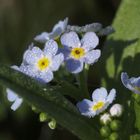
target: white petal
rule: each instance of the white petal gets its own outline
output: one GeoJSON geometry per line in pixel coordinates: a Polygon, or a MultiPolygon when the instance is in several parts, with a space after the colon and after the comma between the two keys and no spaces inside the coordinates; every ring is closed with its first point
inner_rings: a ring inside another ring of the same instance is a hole
{"type": "Polygon", "coordinates": [[[14,91],[8,88],[6,89],[8,101],[12,102],[15,101],[18,96],[17,95],[14,91]]]}
{"type": "Polygon", "coordinates": [[[97,102],[100,101],[104,101],[106,99],[107,95],[107,90],[105,88],[101,87],[102,88],[99,88],[93,91],[95,92],[92,93],[92,97],[93,101],[97,102]]]}
{"type": "Polygon", "coordinates": [[[99,43],[99,39],[97,35],[93,32],[87,32],[84,36],[81,42],[82,42],[82,46],[87,50],[89,50],[95,48],[99,43]]]}
{"type": "Polygon", "coordinates": [[[49,54],[55,55],[56,54],[58,50],[58,46],[56,42],[57,41],[51,40],[50,40],[45,44],[44,53],[49,54]]]}
{"type": "Polygon", "coordinates": [[[19,67],[15,65],[14,65],[10,67],[13,68],[11,69],[18,70],[19,72],[19,67]]]}
{"type": "Polygon", "coordinates": [[[70,33],[66,33],[62,35],[61,40],[62,45],[68,47],[77,47],[81,46],[81,45],[78,35],[74,32],[68,32],[70,33]]]}
{"type": "Polygon", "coordinates": [[[113,101],[114,99],[115,101],[116,94],[116,90],[114,89],[112,89],[109,94],[106,101],[110,103],[110,105],[113,101]]]}
{"type": "Polygon", "coordinates": [[[12,104],[11,108],[13,111],[17,110],[20,106],[22,104],[23,100],[22,98],[17,98],[15,102],[12,104]]]}

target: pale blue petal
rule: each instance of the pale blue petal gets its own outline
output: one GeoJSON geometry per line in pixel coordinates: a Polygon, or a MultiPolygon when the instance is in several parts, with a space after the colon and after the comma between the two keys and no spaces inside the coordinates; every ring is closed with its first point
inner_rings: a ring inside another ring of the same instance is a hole
{"type": "Polygon", "coordinates": [[[87,50],[89,50],[95,48],[99,43],[99,39],[97,35],[93,32],[87,32],[84,36],[81,41],[82,45],[82,47],[83,47],[87,50]]]}
{"type": "Polygon", "coordinates": [[[93,64],[98,61],[98,60],[101,55],[101,51],[99,50],[91,50],[93,51],[88,51],[90,52],[86,53],[85,59],[85,63],[89,64],[93,64]]]}
{"type": "Polygon", "coordinates": [[[37,72],[37,68],[35,66],[31,65],[21,65],[20,67],[20,71],[25,74],[34,78],[36,76],[37,72]]]}
{"type": "Polygon", "coordinates": [[[89,116],[90,116],[91,113],[90,108],[92,107],[93,103],[92,101],[85,99],[82,101],[77,103],[77,106],[82,115],[89,116]]]}
{"type": "Polygon", "coordinates": [[[101,87],[102,88],[99,88],[93,91],[92,96],[92,100],[96,102],[100,101],[104,101],[106,99],[107,95],[107,90],[105,88],[101,87]]]}
{"type": "Polygon", "coordinates": [[[83,62],[78,60],[71,59],[67,59],[69,60],[66,60],[66,67],[69,72],[76,74],[82,71],[83,69],[83,62]]]}
{"type": "Polygon", "coordinates": [[[62,63],[63,63],[64,59],[64,55],[61,53],[59,54],[55,56],[54,56],[51,68],[52,71],[57,71],[62,63]]]}
{"type": "Polygon", "coordinates": [[[39,42],[44,43],[48,40],[49,40],[49,33],[45,32],[41,33],[41,34],[36,36],[34,39],[35,40],[39,42]]]}
{"type": "Polygon", "coordinates": [[[33,47],[32,50],[29,50],[25,51],[24,56],[23,55],[24,62],[26,62],[28,64],[34,65],[37,61],[37,60],[43,56],[43,53],[41,49],[37,47],[33,47]]]}
{"type": "Polygon", "coordinates": [[[68,22],[68,18],[65,18],[64,21],[59,21],[53,28],[53,32],[56,32],[56,30],[61,30],[60,34],[61,32],[62,34],[65,30],[67,26],[68,22]]]}
{"type": "Polygon", "coordinates": [[[20,71],[20,68],[18,66],[14,65],[10,67],[15,70],[20,71]]]}
{"type": "Polygon", "coordinates": [[[44,84],[48,83],[53,80],[53,73],[50,71],[46,71],[48,72],[42,72],[38,74],[37,73],[36,80],[37,80],[42,83],[46,83],[44,84]]]}
{"type": "Polygon", "coordinates": [[[63,46],[70,47],[74,47],[72,48],[77,47],[81,46],[81,44],[78,36],[75,32],[68,32],[70,33],[66,33],[61,36],[61,42],[63,46]]]}
{"type": "Polygon", "coordinates": [[[71,50],[70,49],[66,47],[67,48],[63,47],[65,48],[59,48],[58,53],[63,53],[64,57],[64,60],[67,60],[69,58],[71,50]]]}
{"type": "Polygon", "coordinates": [[[49,39],[54,39],[54,40],[58,38],[62,33],[62,30],[59,28],[53,32],[51,32],[49,37],[51,38],[49,39]]]}
{"type": "Polygon", "coordinates": [[[56,41],[52,40],[48,40],[50,41],[46,42],[44,49],[44,53],[49,54],[47,53],[54,55],[57,53],[58,49],[58,45],[57,45],[56,41]]]}
{"type": "Polygon", "coordinates": [[[140,87],[140,77],[134,78],[136,77],[132,77],[131,79],[130,77],[130,82],[132,85],[132,86],[136,87],[140,87]]]}
{"type": "Polygon", "coordinates": [[[12,102],[15,101],[18,96],[14,91],[8,88],[6,89],[8,101],[12,102]]]}
{"type": "Polygon", "coordinates": [[[12,103],[11,109],[14,111],[18,109],[21,105],[23,101],[23,99],[21,98],[17,98],[13,104],[12,103]]]}
{"type": "Polygon", "coordinates": [[[133,77],[129,79],[129,78],[126,72],[122,72],[121,75],[121,80],[124,86],[130,90],[137,94],[140,94],[140,91],[136,89],[138,88],[137,87],[139,88],[140,86],[140,77],[134,78],[136,77],[133,77]]]}
{"type": "Polygon", "coordinates": [[[121,80],[123,84],[126,88],[131,89],[132,86],[131,86],[128,75],[126,74],[128,73],[122,72],[121,75],[121,80]]]}
{"type": "Polygon", "coordinates": [[[106,101],[110,103],[110,104],[115,100],[116,94],[116,90],[114,89],[112,89],[109,94],[106,101]]]}

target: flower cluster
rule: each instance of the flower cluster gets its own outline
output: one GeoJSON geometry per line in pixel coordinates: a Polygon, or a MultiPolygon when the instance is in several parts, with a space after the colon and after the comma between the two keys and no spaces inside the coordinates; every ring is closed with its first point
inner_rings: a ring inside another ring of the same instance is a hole
{"type": "MultiPolygon", "coordinates": [[[[33,44],[29,46],[29,48],[24,52],[22,64],[18,67],[18,66],[11,67],[31,77],[41,83],[45,84],[53,80],[54,77],[53,72],[58,71],[63,62],[66,67],[67,70],[71,73],[77,74],[81,72],[84,68],[85,63],[86,64],[91,65],[98,61],[99,58],[101,54],[101,52],[99,49],[95,49],[99,43],[99,39],[95,32],[87,32],[81,36],[83,36],[81,40],[78,38],[82,35],[75,32],[77,31],[69,31],[67,30],[68,22],[68,18],[64,19],[64,21],[59,21],[53,28],[52,32],[48,33],[49,32],[44,32],[39,35],[38,35],[33,39],[36,41],[44,44],[43,50],[38,47],[33,45],[33,44]],[[60,48],[58,44],[62,44],[60,48]]],[[[19,107],[23,100],[19,97],[17,95],[13,90],[7,89],[7,93],[8,99],[10,102],[14,102],[11,107],[14,111],[15,110],[19,107]]]]}
{"type": "MultiPolygon", "coordinates": [[[[11,68],[20,72],[30,77],[38,82],[42,84],[47,84],[54,79],[54,83],[49,84],[52,89],[57,90],[52,86],[55,82],[61,88],[61,84],[58,83],[57,76],[55,80],[54,78],[55,72],[60,70],[61,65],[68,73],[72,73],[68,76],[75,75],[79,75],[72,81],[77,80],[75,87],[68,82],[66,90],[76,89],[75,91],[80,93],[79,98],[83,97],[87,97],[87,98],[77,102],[76,106],[78,111],[82,115],[87,117],[92,118],[99,115],[100,121],[103,126],[100,130],[101,136],[107,139],[111,139],[115,137],[117,140],[119,137],[119,131],[121,124],[121,120],[118,119],[122,116],[123,110],[123,106],[118,103],[112,105],[109,110],[108,107],[112,104],[116,97],[116,89],[111,89],[109,93],[108,93],[106,88],[103,87],[95,89],[92,94],[92,100],[86,99],[90,97],[88,91],[88,87],[86,83],[89,65],[92,65],[97,62],[101,55],[101,50],[96,48],[99,44],[99,38],[97,33],[95,29],[95,25],[99,28],[98,31],[102,28],[100,24],[91,24],[87,26],[81,26],[83,27],[76,26],[72,26],[68,25],[68,17],[62,21],[60,21],[55,25],[50,33],[44,32],[38,35],[34,39],[34,43],[32,43],[24,53],[22,62],[20,66],[12,66],[11,68]],[[44,47],[39,47],[33,44],[36,44],[44,47]],[[94,31],[92,30],[94,26],[94,31]],[[109,133],[112,131],[112,134],[109,133]]],[[[124,86],[136,94],[140,94],[140,77],[135,77],[129,78],[126,72],[121,72],[121,80],[124,86]]],[[[16,94],[13,90],[7,88],[6,91],[8,100],[13,103],[10,108],[14,111],[19,108],[23,101],[23,99],[16,94]]],[[[40,112],[40,121],[44,121],[49,120],[50,122],[48,124],[51,129],[55,129],[56,125],[56,120],[44,112],[40,112]]],[[[107,29],[101,30],[100,34],[106,34],[109,32],[109,28],[105,28],[107,29]]]]}

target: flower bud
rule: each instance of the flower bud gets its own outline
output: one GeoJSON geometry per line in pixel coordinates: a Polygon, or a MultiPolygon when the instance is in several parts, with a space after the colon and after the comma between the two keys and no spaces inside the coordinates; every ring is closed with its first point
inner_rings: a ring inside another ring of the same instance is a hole
{"type": "Polygon", "coordinates": [[[48,118],[49,118],[47,114],[42,112],[41,114],[40,112],[39,118],[40,122],[44,122],[48,120],[48,118]]]}
{"type": "Polygon", "coordinates": [[[120,130],[121,124],[122,123],[118,120],[114,120],[110,123],[110,127],[113,131],[117,131],[120,130]]]}
{"type": "Polygon", "coordinates": [[[101,124],[106,125],[110,122],[111,122],[111,118],[110,114],[106,113],[102,115],[101,114],[100,120],[101,124]]]}
{"type": "Polygon", "coordinates": [[[109,127],[108,126],[104,126],[100,129],[100,133],[102,137],[108,137],[109,136],[111,132],[109,127]]]}
{"type": "Polygon", "coordinates": [[[118,140],[119,138],[119,137],[118,133],[114,132],[109,136],[109,140],[118,140]]]}
{"type": "Polygon", "coordinates": [[[50,128],[51,129],[55,129],[56,127],[56,123],[55,119],[52,119],[48,124],[48,125],[50,128]]]}
{"type": "Polygon", "coordinates": [[[122,105],[118,104],[116,104],[111,107],[110,112],[111,116],[116,117],[120,117],[122,115],[123,109],[122,105]]]}

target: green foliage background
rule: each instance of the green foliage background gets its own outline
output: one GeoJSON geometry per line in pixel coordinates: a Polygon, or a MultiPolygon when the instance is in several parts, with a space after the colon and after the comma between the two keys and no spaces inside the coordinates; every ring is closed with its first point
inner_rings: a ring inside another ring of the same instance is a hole
{"type": "MultiPolygon", "coordinates": [[[[115,28],[116,32],[107,38],[101,38],[99,49],[100,47],[103,51],[101,60],[90,69],[88,84],[91,91],[95,88],[103,85],[107,87],[107,89],[116,88],[118,92],[118,96],[117,100],[121,102],[126,108],[123,118],[124,128],[125,131],[122,136],[122,140],[129,139],[129,135],[127,134],[133,134],[130,138],[132,140],[140,140],[139,133],[140,129],[139,112],[140,107],[139,104],[139,97],[134,97],[137,99],[129,106],[128,101],[133,99],[129,93],[122,85],[120,79],[120,73],[123,71],[127,71],[132,76],[138,76],[140,71],[139,60],[140,56],[139,41],[140,32],[139,28],[140,18],[140,0],[121,0],[123,1],[115,0],[58,0],[60,1],[52,0],[1,0],[0,9],[0,63],[13,65],[14,64],[20,64],[23,52],[33,40],[33,37],[43,31],[50,31],[54,24],[61,19],[69,17],[70,24],[82,25],[94,22],[100,22],[105,26],[111,24],[113,20],[113,27],[115,28]],[[129,111],[126,109],[131,108],[129,111]]],[[[1,87],[0,110],[0,139],[5,140],[32,140],[30,139],[39,140],[48,140],[50,139],[55,140],[72,139],[74,140],[79,139],[59,126],[54,132],[47,127],[47,124],[41,124],[38,120],[38,115],[33,114],[29,107],[25,104],[16,112],[13,113],[9,108],[9,104],[6,99],[4,92],[5,92],[3,87],[1,87]]],[[[77,133],[81,137],[86,140],[90,140],[92,136],[96,139],[100,139],[96,133],[88,136],[87,139],[83,137],[87,132],[84,128],[89,130],[91,121],[87,124],[85,119],[77,114],[75,110],[70,103],[66,101],[64,106],[59,104],[60,95],[58,94],[53,96],[59,100],[56,102],[47,94],[46,100],[48,100],[45,106],[48,106],[47,110],[59,120],[64,127],[69,125],[69,130],[72,129],[74,134],[77,133]],[[56,116],[58,110],[62,113],[65,113],[67,119],[72,123],[71,118],[75,119],[79,116],[78,124],[74,126],[70,125],[60,117],[59,112],[56,116]],[[70,117],[69,110],[74,110],[70,117]],[[49,108],[50,104],[52,107],[53,111],[49,108]],[[57,104],[59,109],[55,109],[57,104]],[[78,132],[79,128],[81,128],[81,132],[78,132]],[[59,107],[62,107],[62,111],[59,107]],[[82,128],[82,124],[85,126],[82,128]]],[[[26,87],[29,84],[23,76],[24,83],[28,83],[23,86],[19,80],[12,81],[11,72],[16,78],[17,74],[10,70],[6,67],[0,64],[0,71],[1,83],[12,87],[18,91],[22,91],[21,93],[29,102],[31,97],[25,94],[24,86],[26,87]],[[16,83],[19,88],[15,88],[12,82],[16,83]]],[[[39,97],[37,92],[35,95],[31,94],[34,99],[34,104],[46,112],[44,105],[38,104],[36,98],[39,97]]],[[[28,87],[28,92],[33,92],[32,88],[28,87]]],[[[45,99],[40,98],[39,98],[41,102],[45,102],[45,99]]]]}

